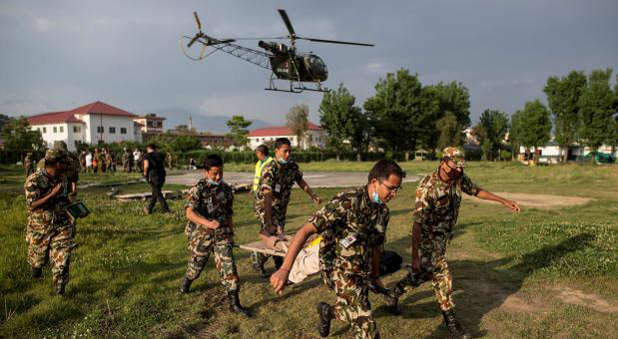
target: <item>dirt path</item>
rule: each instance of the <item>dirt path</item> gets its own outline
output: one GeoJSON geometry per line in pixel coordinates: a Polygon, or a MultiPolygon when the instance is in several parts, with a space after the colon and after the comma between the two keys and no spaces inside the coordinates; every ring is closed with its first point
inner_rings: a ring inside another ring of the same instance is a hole
{"type": "MultiPolygon", "coordinates": [[[[587,203],[592,200],[591,198],[565,196],[538,194],[517,193],[501,192],[494,192],[498,195],[510,200],[515,201],[522,206],[545,209],[566,207],[571,206],[582,205],[587,203]]],[[[496,203],[494,202],[475,198],[464,194],[464,199],[466,200],[483,203],[496,203]]]]}

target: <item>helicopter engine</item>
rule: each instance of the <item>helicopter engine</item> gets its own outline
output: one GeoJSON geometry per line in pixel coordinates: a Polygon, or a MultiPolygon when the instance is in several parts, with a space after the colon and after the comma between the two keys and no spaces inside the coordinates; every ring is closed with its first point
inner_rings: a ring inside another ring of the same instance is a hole
{"type": "Polygon", "coordinates": [[[258,46],[266,50],[276,54],[279,53],[287,53],[288,51],[288,46],[282,43],[271,42],[259,41],[258,46]]]}

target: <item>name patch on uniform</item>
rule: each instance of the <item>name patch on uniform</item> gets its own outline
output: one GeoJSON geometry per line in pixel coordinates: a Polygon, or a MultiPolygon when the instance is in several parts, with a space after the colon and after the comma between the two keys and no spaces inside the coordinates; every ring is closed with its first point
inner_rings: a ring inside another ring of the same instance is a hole
{"type": "Polygon", "coordinates": [[[355,234],[351,234],[347,236],[340,242],[343,247],[347,249],[349,247],[354,243],[357,239],[355,234]]]}
{"type": "Polygon", "coordinates": [[[276,184],[275,187],[275,192],[280,193],[281,189],[281,185],[280,184],[276,184]]]}

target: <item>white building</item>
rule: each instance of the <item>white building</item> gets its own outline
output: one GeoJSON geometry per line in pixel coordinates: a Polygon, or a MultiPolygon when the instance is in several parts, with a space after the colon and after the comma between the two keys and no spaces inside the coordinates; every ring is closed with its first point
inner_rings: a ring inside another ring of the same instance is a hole
{"type": "MultiPolygon", "coordinates": [[[[254,150],[260,145],[266,142],[274,141],[278,138],[284,137],[289,139],[292,147],[298,147],[299,143],[296,137],[287,126],[275,126],[273,127],[267,127],[250,131],[248,136],[249,142],[249,147],[254,150]]],[[[308,129],[305,133],[303,147],[303,149],[307,149],[311,147],[323,148],[325,146],[326,138],[326,132],[319,126],[309,122],[308,125],[308,129]]]]}
{"type": "MultiPolygon", "coordinates": [[[[540,152],[539,162],[544,163],[558,163],[562,154],[560,147],[555,141],[551,141],[539,148],[540,152]]],[[[590,147],[574,144],[567,150],[568,160],[574,160],[583,156],[587,156],[591,151],[590,147]]],[[[608,145],[603,145],[595,151],[595,152],[610,154],[615,158],[618,158],[618,147],[612,154],[612,147],[608,145]]],[[[520,154],[525,154],[526,149],[521,145],[519,150],[520,154]]],[[[533,146],[530,150],[531,154],[535,153],[536,148],[533,146]]]]}
{"type": "Polygon", "coordinates": [[[126,141],[141,141],[141,131],[134,120],[137,115],[102,102],[98,101],[67,111],[55,112],[40,114],[28,117],[29,124],[31,129],[40,131],[45,142],[51,147],[54,141],[65,141],[70,151],[74,151],[78,143],[96,144],[100,141],[107,143],[126,141]]]}

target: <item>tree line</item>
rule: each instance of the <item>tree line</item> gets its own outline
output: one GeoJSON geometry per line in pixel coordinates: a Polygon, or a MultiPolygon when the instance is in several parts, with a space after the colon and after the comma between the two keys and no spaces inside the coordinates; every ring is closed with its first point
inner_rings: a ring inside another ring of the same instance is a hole
{"type": "MultiPolygon", "coordinates": [[[[406,69],[401,69],[394,73],[390,73],[375,85],[375,94],[364,102],[362,108],[356,104],[356,99],[342,83],[337,90],[325,93],[319,109],[321,126],[328,134],[327,144],[329,148],[341,150],[350,149],[358,153],[358,158],[371,147],[385,149],[387,156],[396,152],[412,153],[422,148],[431,153],[450,145],[461,146],[465,143],[464,130],[470,126],[470,96],[467,88],[460,82],[439,83],[434,85],[422,85],[417,74],[412,74],[406,69]]],[[[593,70],[588,76],[582,71],[572,71],[564,76],[549,76],[543,90],[547,98],[548,106],[538,99],[526,102],[522,108],[510,115],[497,109],[486,109],[480,116],[479,122],[472,127],[472,134],[478,140],[484,159],[493,160],[515,155],[521,146],[528,150],[544,146],[553,137],[562,150],[562,160],[566,161],[568,154],[566,150],[575,143],[590,147],[594,153],[603,144],[613,146],[612,153],[618,143],[618,80],[612,90],[610,82],[613,69],[609,68],[604,70],[593,70]]]]}

